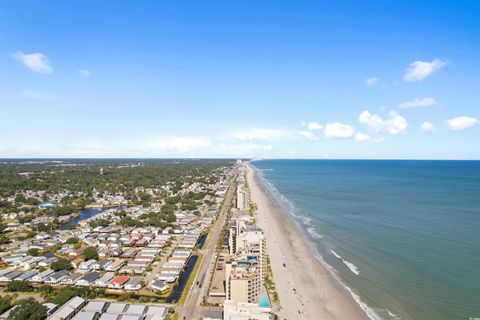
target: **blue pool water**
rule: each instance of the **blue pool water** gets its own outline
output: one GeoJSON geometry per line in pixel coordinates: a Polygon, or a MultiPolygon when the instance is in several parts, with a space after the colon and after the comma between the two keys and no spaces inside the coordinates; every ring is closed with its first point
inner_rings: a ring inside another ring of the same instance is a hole
{"type": "Polygon", "coordinates": [[[260,297],[259,304],[262,307],[270,307],[270,304],[268,296],[266,292],[264,291],[263,291],[260,297]]]}

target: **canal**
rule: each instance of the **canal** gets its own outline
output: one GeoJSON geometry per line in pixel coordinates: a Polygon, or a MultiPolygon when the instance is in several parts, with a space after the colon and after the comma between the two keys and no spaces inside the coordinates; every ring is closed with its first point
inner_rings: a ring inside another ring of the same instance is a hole
{"type": "Polygon", "coordinates": [[[179,281],[177,285],[172,292],[166,299],[165,301],[168,303],[174,303],[178,302],[184,290],[190,276],[193,270],[198,259],[198,255],[193,255],[190,259],[187,265],[185,270],[180,277],[179,281]]]}
{"type": "Polygon", "coordinates": [[[203,234],[198,241],[198,248],[201,249],[202,249],[204,245],[208,234],[203,234]]]}
{"type": "MultiPolygon", "coordinates": [[[[79,222],[83,221],[105,211],[112,209],[113,208],[85,208],[80,211],[79,216],[78,216],[67,223],[60,226],[59,229],[62,230],[67,230],[70,224],[71,225],[76,226],[79,222]]],[[[122,208],[123,207],[119,207],[115,209],[121,210],[122,208]]]]}

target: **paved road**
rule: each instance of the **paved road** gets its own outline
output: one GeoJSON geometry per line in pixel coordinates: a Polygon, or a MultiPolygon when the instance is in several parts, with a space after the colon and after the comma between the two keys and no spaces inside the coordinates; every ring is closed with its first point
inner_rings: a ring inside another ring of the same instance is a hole
{"type": "Polygon", "coordinates": [[[210,276],[210,269],[213,265],[215,248],[223,227],[226,221],[227,213],[231,206],[235,190],[234,185],[236,182],[236,176],[231,180],[228,192],[225,197],[224,204],[219,215],[219,219],[215,225],[213,232],[212,230],[211,238],[208,245],[208,248],[204,248],[201,252],[204,258],[201,263],[201,265],[188,295],[184,306],[178,308],[178,310],[184,319],[200,319],[203,308],[200,306],[203,296],[207,293],[210,276]],[[203,280],[201,287],[196,285],[196,282],[203,280]]]}

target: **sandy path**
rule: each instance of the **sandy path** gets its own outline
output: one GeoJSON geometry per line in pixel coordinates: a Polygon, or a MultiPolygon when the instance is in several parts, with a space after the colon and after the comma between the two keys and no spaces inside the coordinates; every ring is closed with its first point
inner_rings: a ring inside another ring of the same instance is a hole
{"type": "Polygon", "coordinates": [[[263,189],[262,183],[259,179],[255,170],[249,166],[247,175],[248,183],[251,190],[252,201],[257,204],[257,223],[264,230],[267,241],[267,248],[270,259],[275,282],[279,295],[282,308],[279,314],[279,319],[309,319],[314,320],[327,319],[344,320],[369,319],[366,314],[343,287],[332,277],[321,263],[316,259],[306,241],[300,234],[298,228],[282,209],[273,203],[263,189]],[[282,267],[284,262],[287,267],[282,267]]]}

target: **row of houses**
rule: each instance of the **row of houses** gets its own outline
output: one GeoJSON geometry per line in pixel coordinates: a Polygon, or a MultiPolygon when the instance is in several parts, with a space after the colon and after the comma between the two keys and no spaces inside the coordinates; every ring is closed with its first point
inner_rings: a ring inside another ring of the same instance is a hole
{"type": "Polygon", "coordinates": [[[72,273],[66,270],[54,271],[50,269],[40,272],[36,270],[26,271],[17,270],[13,268],[9,268],[0,271],[0,283],[6,283],[14,281],[26,281],[35,284],[47,284],[52,286],[63,285],[91,286],[96,287],[114,289],[118,290],[121,289],[129,291],[136,291],[141,290],[143,278],[139,277],[130,277],[122,275],[117,276],[112,272],[106,272],[103,275],[96,271],[83,274],[78,272],[74,272],[72,273]]]}
{"type": "Polygon", "coordinates": [[[157,279],[164,282],[171,283],[175,282],[180,275],[187,263],[192,253],[194,248],[198,241],[200,233],[193,233],[185,236],[172,253],[171,255],[161,268],[157,279]]]}
{"type": "Polygon", "coordinates": [[[103,301],[87,301],[80,297],[74,297],[46,319],[49,320],[132,320],[164,320],[168,312],[166,308],[162,306],[134,304],[128,304],[116,302],[111,303],[103,301]]]}

